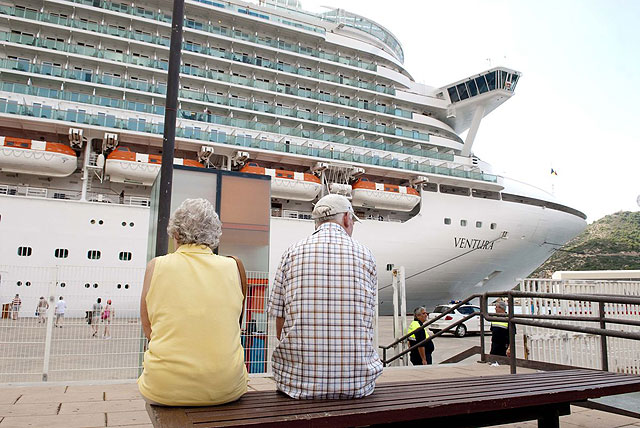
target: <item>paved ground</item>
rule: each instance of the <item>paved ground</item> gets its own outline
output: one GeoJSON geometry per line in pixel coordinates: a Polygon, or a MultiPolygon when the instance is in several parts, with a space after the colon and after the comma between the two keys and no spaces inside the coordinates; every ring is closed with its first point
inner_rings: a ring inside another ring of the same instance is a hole
{"type": "MultiPolygon", "coordinates": [[[[152,427],[135,383],[129,383],[88,385],[74,384],[58,384],[43,386],[0,386],[0,428],[48,427],[53,428],[83,428],[106,427],[147,428],[152,427]]],[[[387,368],[379,380],[380,383],[406,380],[447,378],[488,375],[508,375],[508,366],[493,367],[487,364],[469,363],[462,363],[454,365],[417,368],[387,368]]],[[[640,419],[636,419],[572,406],[572,415],[561,417],[561,428],[585,427],[612,428],[623,427],[640,427],[640,419]]],[[[265,390],[274,389],[274,384],[271,378],[263,376],[252,376],[250,380],[250,390],[265,390]]],[[[538,426],[535,422],[501,425],[512,428],[520,427],[525,428],[538,426]]],[[[521,368],[522,373],[529,371],[521,368]]]]}
{"type": "MultiPolygon", "coordinates": [[[[0,428],[19,427],[83,428],[104,427],[152,428],[134,380],[107,381],[98,382],[50,382],[46,384],[0,384],[0,428]]],[[[121,326],[119,331],[114,331],[112,340],[107,341],[92,339],[90,327],[79,322],[65,325],[65,330],[55,330],[56,337],[63,346],[53,352],[67,364],[60,364],[58,369],[61,374],[67,370],[86,372],[104,367],[101,361],[93,360],[97,354],[104,358],[122,357],[126,354],[138,354],[140,350],[135,331],[139,326],[131,325],[121,326]]],[[[480,343],[480,339],[477,335],[461,338],[446,335],[435,339],[434,366],[416,368],[396,367],[386,368],[379,382],[491,375],[508,375],[510,369],[506,366],[493,366],[477,363],[478,357],[474,356],[459,364],[438,366],[439,362],[480,343]]],[[[582,427],[615,428],[620,427],[640,427],[640,420],[573,406],[571,415],[561,417],[561,426],[569,428],[582,427]]],[[[379,344],[389,344],[393,341],[391,317],[380,317],[380,327],[379,344]]],[[[250,390],[267,390],[275,388],[272,378],[262,375],[250,375],[250,390]]],[[[42,346],[43,328],[20,328],[22,339],[28,338],[42,346]]],[[[537,427],[535,422],[500,426],[514,428],[537,427]]],[[[518,339],[518,356],[522,355],[522,342],[518,339]]],[[[32,350],[21,357],[35,355],[32,350]]],[[[137,360],[128,368],[134,371],[137,360]]],[[[485,339],[488,347],[490,343],[490,336],[485,339]]],[[[121,362],[115,366],[127,367],[121,362]]],[[[518,369],[519,374],[528,370],[518,369]]],[[[114,373],[109,373],[106,378],[111,377],[114,373]]],[[[3,363],[0,358],[0,368],[3,363]]]]}

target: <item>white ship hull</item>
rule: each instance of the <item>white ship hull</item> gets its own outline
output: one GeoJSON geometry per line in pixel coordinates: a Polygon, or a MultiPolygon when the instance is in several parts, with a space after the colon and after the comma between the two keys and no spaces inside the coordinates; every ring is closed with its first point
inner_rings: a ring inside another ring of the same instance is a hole
{"type": "MultiPolygon", "coordinates": [[[[437,304],[481,292],[509,289],[516,285],[517,279],[527,275],[551,255],[556,247],[547,243],[566,242],[586,227],[583,219],[567,212],[523,204],[427,192],[423,193],[420,213],[403,223],[365,219],[355,227],[354,238],[371,249],[378,264],[380,313],[389,313],[391,305],[391,275],[386,270],[387,263],[405,267],[407,279],[407,308],[424,305],[429,308],[437,304]],[[460,220],[467,220],[467,227],[460,226],[460,220]],[[499,239],[503,232],[507,232],[507,239],[499,239]],[[451,224],[445,224],[444,218],[451,218],[451,224]],[[482,227],[476,227],[476,222],[482,222],[482,227]]],[[[38,268],[42,267],[71,266],[90,269],[100,268],[131,269],[131,289],[117,288],[117,281],[109,280],[93,289],[94,279],[88,278],[69,281],[64,289],[58,288],[57,294],[86,295],[80,307],[89,307],[96,295],[109,296],[126,296],[127,300],[136,300],[140,293],[141,273],[146,263],[146,245],[149,215],[148,208],[106,204],[87,203],[15,196],[0,196],[2,215],[0,226],[3,242],[0,252],[3,275],[0,290],[0,301],[6,302],[16,293],[21,293],[27,307],[35,306],[38,297],[50,291],[43,285],[27,290],[24,285],[17,285],[20,275],[12,272],[18,266],[38,268]],[[56,248],[69,248],[69,259],[51,259],[56,248]],[[16,252],[18,246],[28,246],[34,249],[31,257],[19,257],[16,252]],[[102,254],[99,260],[87,260],[87,252],[99,247],[102,254]],[[118,261],[118,253],[125,250],[133,254],[132,261],[118,261]],[[42,222],[42,213],[47,213],[47,223],[42,222]],[[84,288],[87,281],[92,284],[90,289],[84,288]]],[[[270,280],[274,276],[280,257],[287,247],[313,232],[314,221],[274,217],[271,222],[270,255],[270,280]]]]}

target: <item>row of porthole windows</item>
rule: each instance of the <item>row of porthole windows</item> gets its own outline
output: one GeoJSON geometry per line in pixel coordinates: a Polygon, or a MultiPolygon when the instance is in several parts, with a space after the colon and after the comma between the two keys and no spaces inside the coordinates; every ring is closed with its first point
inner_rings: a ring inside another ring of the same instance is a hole
{"type": "MultiPolygon", "coordinates": [[[[23,246],[18,248],[17,252],[18,256],[28,257],[32,255],[32,248],[30,247],[23,246]]],[[[69,249],[59,248],[54,251],[54,258],[68,258],[69,254],[69,249]]],[[[101,250],[89,250],[87,253],[87,258],[91,260],[97,260],[101,258],[101,250]]],[[[132,261],[132,253],[127,251],[123,251],[119,253],[119,260],[124,261],[132,261]]]]}
{"type": "MultiPolygon", "coordinates": [[[[22,281],[17,281],[16,284],[19,287],[24,285],[26,287],[30,287],[31,285],[31,281],[27,281],[23,283],[22,281]]],[[[116,286],[117,289],[129,289],[130,285],[128,283],[124,284],[118,283],[116,286]]],[[[98,288],[100,284],[96,283],[91,284],[89,283],[85,283],[84,286],[86,288],[98,288]]],[[[59,282],[59,287],[63,288],[67,287],[65,282],[61,282],[60,284],[59,282]]]]}
{"type": "MultiPolygon", "coordinates": [[[[465,227],[466,227],[468,223],[466,219],[461,219],[460,222],[460,226],[465,227]]],[[[451,218],[444,218],[444,224],[447,225],[451,225],[452,223],[451,218]]],[[[483,226],[483,222],[481,221],[476,221],[475,224],[476,228],[482,228],[483,226]]],[[[495,223],[491,223],[489,228],[493,230],[497,228],[497,224],[495,223]]]]}
{"type": "MultiPolygon", "coordinates": [[[[104,223],[105,222],[101,219],[99,220],[91,219],[90,222],[90,224],[94,224],[103,225],[104,223]]],[[[124,227],[128,226],[127,225],[127,222],[125,221],[124,221],[120,224],[124,227]]],[[[134,222],[129,222],[128,224],[130,227],[134,227],[134,222]]]]}

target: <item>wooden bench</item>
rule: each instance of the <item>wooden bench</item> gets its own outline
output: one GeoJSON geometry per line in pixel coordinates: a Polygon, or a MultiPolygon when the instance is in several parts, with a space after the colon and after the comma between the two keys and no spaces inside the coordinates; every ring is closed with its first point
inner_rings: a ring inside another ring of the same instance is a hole
{"type": "Polygon", "coordinates": [[[559,416],[570,414],[570,403],[603,396],[640,391],[640,377],[599,371],[578,369],[571,370],[510,375],[380,384],[371,396],[352,400],[294,400],[276,391],[250,392],[234,403],[212,407],[166,407],[146,405],[154,427],[165,428],[251,426],[280,427],[341,427],[379,425],[410,421],[422,421],[434,427],[479,427],[537,419],[539,427],[559,427],[559,416]]]}

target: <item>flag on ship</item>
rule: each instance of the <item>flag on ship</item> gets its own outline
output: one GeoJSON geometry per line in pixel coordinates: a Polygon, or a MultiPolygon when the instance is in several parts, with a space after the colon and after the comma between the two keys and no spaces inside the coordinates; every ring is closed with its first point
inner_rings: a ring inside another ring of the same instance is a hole
{"type": "Polygon", "coordinates": [[[557,171],[553,168],[551,168],[551,175],[556,175],[557,177],[557,171]]]}

